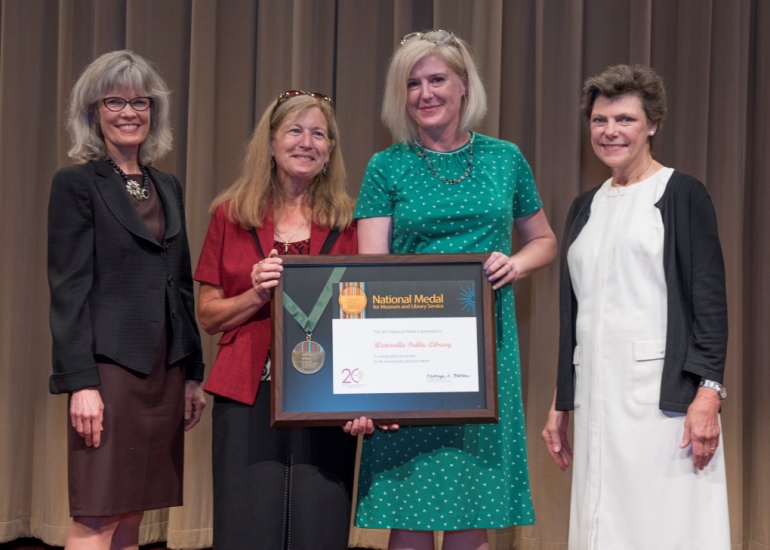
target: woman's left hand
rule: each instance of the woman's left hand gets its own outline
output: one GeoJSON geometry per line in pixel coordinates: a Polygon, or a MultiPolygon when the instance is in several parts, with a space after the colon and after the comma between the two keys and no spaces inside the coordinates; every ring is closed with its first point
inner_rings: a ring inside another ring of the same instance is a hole
{"type": "Polygon", "coordinates": [[[705,469],[712,459],[719,444],[720,428],[718,415],[722,401],[712,389],[700,387],[695,398],[688,408],[685,420],[684,433],[680,448],[685,448],[692,443],[692,455],[693,465],[700,470],[705,469]]]}
{"type": "MultiPolygon", "coordinates": [[[[373,420],[364,416],[347,422],[343,427],[343,431],[353,436],[362,435],[370,435],[374,432],[375,426],[373,420]]],[[[397,431],[400,427],[398,423],[394,421],[384,421],[376,427],[383,431],[397,431]]]]}
{"type": "Polygon", "coordinates": [[[184,421],[184,430],[187,431],[193,428],[201,419],[202,412],[206,405],[205,397],[199,382],[192,380],[185,381],[185,398],[184,421]]]}
{"type": "Polygon", "coordinates": [[[371,435],[374,431],[374,424],[372,419],[363,416],[359,419],[355,419],[347,422],[343,427],[343,431],[353,436],[356,436],[361,434],[366,435],[371,435]]]}
{"type": "Polygon", "coordinates": [[[500,252],[493,252],[484,264],[484,270],[488,279],[493,285],[493,289],[496,290],[507,284],[520,279],[520,272],[513,258],[506,255],[500,252]]]}
{"type": "Polygon", "coordinates": [[[556,239],[545,215],[542,208],[533,213],[514,220],[514,228],[519,237],[521,248],[512,256],[508,256],[500,252],[493,252],[485,263],[484,270],[495,291],[505,285],[529,276],[552,261],[556,253],[556,239]]]}

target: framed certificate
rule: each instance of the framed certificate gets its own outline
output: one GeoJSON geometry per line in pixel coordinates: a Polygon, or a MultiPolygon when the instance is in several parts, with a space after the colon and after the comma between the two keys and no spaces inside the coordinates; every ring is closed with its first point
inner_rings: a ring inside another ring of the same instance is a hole
{"type": "Polygon", "coordinates": [[[362,415],[377,421],[395,421],[402,425],[497,422],[496,355],[494,292],[482,269],[488,255],[477,254],[435,255],[283,256],[284,270],[272,301],[273,339],[271,350],[272,402],[271,424],[276,427],[297,426],[339,426],[362,415]]]}

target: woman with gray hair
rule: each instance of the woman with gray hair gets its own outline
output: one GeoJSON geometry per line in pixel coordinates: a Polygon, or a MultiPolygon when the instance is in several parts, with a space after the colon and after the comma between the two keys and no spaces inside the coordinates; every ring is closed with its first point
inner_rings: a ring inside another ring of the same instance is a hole
{"type": "MultiPolygon", "coordinates": [[[[486,529],[534,523],[527,468],[519,357],[512,284],[549,263],[555,255],[556,241],[542,208],[530,167],[517,145],[472,131],[486,113],[486,95],[467,44],[451,32],[436,30],[406,35],[393,56],[387,76],[382,116],[398,143],[372,157],[364,177],[355,213],[359,221],[359,252],[410,254],[462,253],[489,253],[484,269],[501,307],[497,322],[501,336],[497,343],[499,424],[411,427],[385,426],[365,440],[361,461],[356,526],[369,528],[391,528],[390,549],[433,549],[433,530],[444,530],[444,549],[487,549],[486,529]],[[520,236],[521,248],[513,252],[512,231],[520,236]]],[[[352,434],[373,432],[372,419],[360,418],[344,426],[352,434]]]]}
{"type": "Polygon", "coordinates": [[[53,179],[48,214],[48,275],[51,294],[50,324],[53,343],[53,372],[49,384],[52,394],[69,393],[68,469],[71,525],[66,548],[136,548],[143,511],[182,505],[183,433],[198,424],[205,402],[200,385],[204,368],[194,306],[193,287],[181,185],[175,177],[149,166],[170,150],[172,141],[169,120],[169,91],[154,67],[130,50],[103,54],[86,68],[72,90],[68,123],[74,144],[68,153],[76,164],[59,170],[53,179]]]}

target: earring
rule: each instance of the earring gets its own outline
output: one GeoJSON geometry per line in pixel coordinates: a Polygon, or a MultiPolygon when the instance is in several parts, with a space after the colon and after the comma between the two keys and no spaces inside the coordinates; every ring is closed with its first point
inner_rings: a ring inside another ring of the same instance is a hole
{"type": "Polygon", "coordinates": [[[655,134],[654,130],[653,132],[652,130],[649,134],[650,136],[654,136],[655,134]]]}
{"type": "Polygon", "coordinates": [[[275,170],[276,166],[276,165],[274,157],[271,157],[270,164],[271,170],[275,170]]]}
{"type": "Polygon", "coordinates": [[[328,177],[329,174],[328,163],[325,163],[322,169],[322,173],[324,177],[328,177]]]}

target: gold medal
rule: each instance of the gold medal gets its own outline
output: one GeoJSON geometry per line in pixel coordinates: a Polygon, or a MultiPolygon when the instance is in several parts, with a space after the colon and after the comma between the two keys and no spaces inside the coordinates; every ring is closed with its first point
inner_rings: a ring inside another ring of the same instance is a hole
{"type": "MultiPolygon", "coordinates": [[[[368,301],[367,297],[360,286],[347,286],[340,290],[340,294],[338,299],[340,307],[345,314],[352,315],[358,315],[365,309],[368,301]]],[[[341,286],[347,283],[340,283],[341,286]]]]}
{"type": "Polygon", "coordinates": [[[300,372],[304,374],[312,374],[317,372],[323,367],[325,360],[325,352],[322,346],[316,342],[314,342],[308,338],[308,340],[301,342],[294,347],[291,354],[292,365],[300,372]]]}

